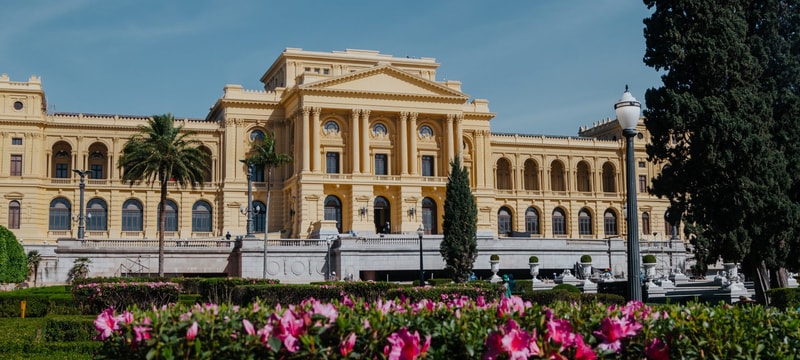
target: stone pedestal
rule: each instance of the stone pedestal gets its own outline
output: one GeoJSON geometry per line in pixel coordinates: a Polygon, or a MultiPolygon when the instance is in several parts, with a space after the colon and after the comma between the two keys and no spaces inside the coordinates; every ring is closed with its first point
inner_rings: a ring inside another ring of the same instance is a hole
{"type": "Polygon", "coordinates": [[[583,292],[586,293],[597,293],[597,286],[598,285],[593,282],[588,280],[584,280],[582,286],[583,292]]]}
{"type": "Polygon", "coordinates": [[[642,266],[644,270],[645,278],[646,279],[654,279],[656,274],[655,273],[655,269],[656,263],[643,263],[642,266]]]}
{"type": "Polygon", "coordinates": [[[648,281],[645,285],[646,290],[648,299],[661,298],[665,297],[667,290],[659,286],[652,281],[648,281]]]}
{"type": "Polygon", "coordinates": [[[573,285],[578,286],[582,285],[583,280],[578,279],[573,275],[572,275],[570,270],[564,270],[564,271],[561,275],[555,276],[557,277],[553,280],[557,284],[571,284],[573,285]]]}
{"type": "Polygon", "coordinates": [[[670,275],[669,278],[674,284],[674,285],[679,286],[677,285],[688,283],[689,279],[687,276],[682,273],[678,269],[674,269],[670,275]]]}
{"type": "Polygon", "coordinates": [[[746,289],[743,283],[739,282],[732,282],[727,285],[721,287],[719,292],[715,296],[723,298],[721,299],[727,303],[734,303],[739,302],[741,297],[745,297],[749,298],[749,293],[746,289]]]}
{"type": "Polygon", "coordinates": [[[490,260],[490,268],[493,274],[489,281],[492,283],[498,283],[503,281],[502,278],[497,275],[500,269],[499,266],[499,260],[490,260]]]}

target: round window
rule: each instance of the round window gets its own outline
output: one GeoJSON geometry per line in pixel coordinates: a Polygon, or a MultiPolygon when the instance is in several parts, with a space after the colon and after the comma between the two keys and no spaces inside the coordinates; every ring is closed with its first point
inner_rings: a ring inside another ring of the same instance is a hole
{"type": "Polygon", "coordinates": [[[13,106],[15,110],[22,110],[24,106],[24,105],[21,101],[18,101],[14,102],[13,106]]]}
{"type": "Polygon", "coordinates": [[[378,135],[383,135],[387,134],[387,130],[385,126],[386,125],[380,124],[382,123],[378,123],[373,126],[373,134],[378,135]]]}
{"type": "Polygon", "coordinates": [[[260,130],[255,130],[250,133],[250,140],[253,141],[263,141],[264,139],[264,133],[260,130]]]}
{"type": "Polygon", "coordinates": [[[433,135],[433,133],[432,128],[426,125],[425,125],[421,127],[419,131],[420,136],[425,137],[432,137],[433,135]]]}
{"type": "Polygon", "coordinates": [[[327,123],[326,121],[324,128],[326,133],[338,133],[339,131],[339,127],[337,123],[333,121],[328,121],[327,123]]]}

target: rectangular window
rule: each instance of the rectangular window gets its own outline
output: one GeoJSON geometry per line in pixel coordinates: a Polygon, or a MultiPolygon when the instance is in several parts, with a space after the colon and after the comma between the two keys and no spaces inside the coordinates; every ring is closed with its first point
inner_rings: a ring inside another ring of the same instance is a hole
{"type": "Polygon", "coordinates": [[[614,216],[606,216],[604,219],[604,232],[606,236],[613,235],[617,235],[617,230],[616,217],[614,216]]]}
{"type": "Polygon", "coordinates": [[[385,154],[375,154],[375,175],[388,175],[387,166],[387,155],[385,154]]]}
{"type": "Polygon", "coordinates": [[[646,175],[639,175],[639,192],[642,193],[646,193],[647,191],[646,175]]]}
{"type": "Polygon", "coordinates": [[[8,229],[20,229],[20,203],[16,200],[11,202],[9,206],[8,225],[8,229]]]}
{"type": "Polygon", "coordinates": [[[93,179],[103,179],[103,165],[97,164],[92,164],[91,167],[90,178],[93,179]]]}
{"type": "Polygon", "coordinates": [[[62,163],[60,164],[56,164],[55,176],[53,177],[58,178],[68,178],[69,176],[67,165],[69,164],[62,163]]]}
{"type": "Polygon", "coordinates": [[[585,217],[579,217],[579,234],[582,235],[590,235],[592,234],[591,223],[591,218],[587,216],[585,217]]]}
{"type": "Polygon", "coordinates": [[[639,162],[638,163],[638,167],[641,168],[645,168],[646,164],[645,166],[645,162],[641,161],[639,162]]]}
{"type": "Polygon", "coordinates": [[[339,166],[339,152],[326,152],[326,172],[330,174],[336,174],[340,173],[339,166]]]}
{"type": "Polygon", "coordinates": [[[143,227],[142,216],[142,212],[139,210],[134,210],[122,209],[122,231],[142,231],[143,227]]]}
{"type": "Polygon", "coordinates": [[[563,217],[555,217],[552,219],[553,229],[553,234],[556,235],[564,235],[566,234],[565,221],[563,217]]]}
{"type": "Polygon", "coordinates": [[[433,156],[426,155],[421,158],[422,164],[422,176],[434,176],[434,160],[433,156]]]}
{"type": "Polygon", "coordinates": [[[10,162],[10,176],[22,176],[22,155],[11,155],[10,162]]]}
{"type": "Polygon", "coordinates": [[[22,138],[12,138],[12,145],[22,145],[22,138]]]}

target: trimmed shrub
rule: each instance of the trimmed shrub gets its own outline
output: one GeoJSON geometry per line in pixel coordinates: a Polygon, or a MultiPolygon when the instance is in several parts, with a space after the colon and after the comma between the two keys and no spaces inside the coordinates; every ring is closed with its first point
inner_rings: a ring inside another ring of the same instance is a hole
{"type": "Polygon", "coordinates": [[[77,316],[65,316],[50,316],[46,318],[44,330],[44,337],[47,342],[82,341],[91,341],[96,335],[94,324],[95,317],[77,316]]]}
{"type": "Polygon", "coordinates": [[[527,291],[519,297],[534,304],[538,304],[544,306],[548,306],[560,301],[567,302],[578,302],[581,298],[580,293],[576,293],[563,290],[552,289],[552,290],[531,291],[527,291]]]}
{"type": "Polygon", "coordinates": [[[232,303],[232,296],[235,287],[245,285],[265,285],[278,284],[280,281],[273,279],[257,279],[235,278],[209,278],[199,280],[199,292],[202,302],[219,304],[228,303],[232,303]]]}
{"type": "Polygon", "coordinates": [[[92,283],[73,286],[72,291],[74,300],[80,305],[81,311],[85,314],[98,313],[109,307],[120,310],[125,309],[132,305],[142,308],[160,307],[178,301],[179,287],[176,283],[164,282],[129,283],[125,282],[119,283],[92,283]]]}
{"type": "MultiPolygon", "coordinates": [[[[454,282],[451,278],[433,278],[428,280],[427,279],[427,283],[432,286],[441,286],[451,284],[454,282]]],[[[418,285],[418,282],[414,283],[418,285]]]]}
{"type": "Polygon", "coordinates": [[[652,254],[648,254],[643,256],[642,261],[644,263],[648,263],[648,264],[652,263],[656,263],[657,261],[656,257],[652,254]]]}
{"type": "Polygon", "coordinates": [[[610,294],[596,293],[598,294],[590,293],[581,293],[580,298],[581,302],[596,303],[600,303],[608,305],[625,305],[626,303],[625,298],[622,296],[614,294],[610,294]]]}
{"type": "Polygon", "coordinates": [[[768,291],[768,293],[771,298],[771,305],[782,310],[796,309],[800,308],[800,288],[776,288],[768,291]]]}
{"type": "Polygon", "coordinates": [[[493,254],[490,256],[490,260],[493,261],[499,261],[499,255],[495,254],[493,254]]]}
{"type": "Polygon", "coordinates": [[[582,255],[580,259],[580,262],[583,263],[588,263],[592,262],[592,257],[589,255],[582,255]]]}
{"type": "Polygon", "coordinates": [[[539,261],[538,257],[536,256],[530,256],[529,259],[529,263],[538,263],[539,261]]]}

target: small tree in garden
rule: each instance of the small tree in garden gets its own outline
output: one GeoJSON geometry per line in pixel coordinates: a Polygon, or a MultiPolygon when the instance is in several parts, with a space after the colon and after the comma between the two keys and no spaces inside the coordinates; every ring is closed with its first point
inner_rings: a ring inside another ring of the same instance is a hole
{"type": "Polygon", "coordinates": [[[29,278],[32,274],[33,277],[34,287],[36,286],[39,265],[41,261],[41,257],[40,253],[36,250],[30,250],[27,255],[27,263],[29,278]]]}
{"type": "Polygon", "coordinates": [[[84,279],[88,277],[89,271],[89,266],[92,262],[89,258],[85,257],[80,257],[76,259],[75,258],[73,267],[70,270],[68,274],[68,282],[72,283],[73,282],[78,279],[84,279]]]}
{"type": "Polygon", "coordinates": [[[472,270],[474,262],[477,256],[477,242],[476,238],[477,224],[477,210],[472,192],[469,185],[469,176],[467,170],[462,167],[458,156],[450,163],[451,169],[446,188],[446,198],[444,204],[443,239],[440,245],[440,252],[446,263],[446,267],[452,274],[452,278],[455,283],[459,283],[467,281],[472,270]]]}

